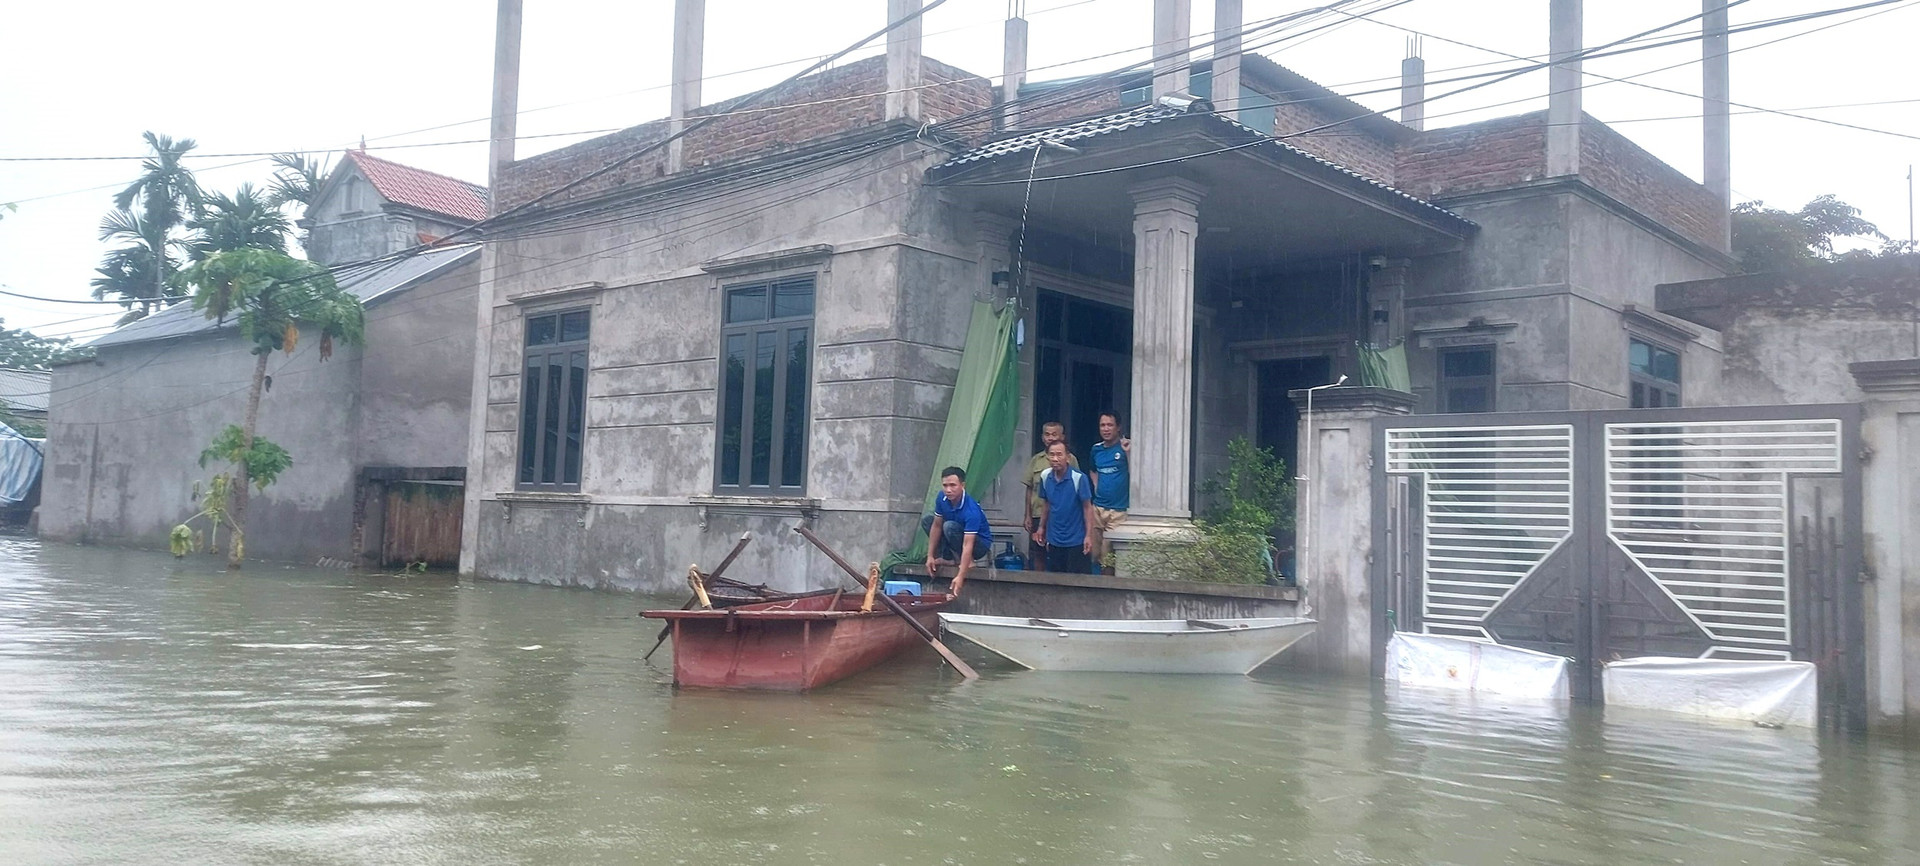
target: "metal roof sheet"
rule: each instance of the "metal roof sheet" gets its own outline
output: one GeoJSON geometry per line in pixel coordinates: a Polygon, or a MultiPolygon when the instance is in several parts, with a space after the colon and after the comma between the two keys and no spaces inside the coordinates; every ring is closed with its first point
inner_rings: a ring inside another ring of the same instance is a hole
{"type": "MultiPolygon", "coordinates": [[[[334,274],[337,285],[367,304],[478,255],[480,246],[470,244],[429,251],[396,261],[346,267],[334,274]]],[[[224,324],[214,322],[185,302],[175,304],[89,342],[87,346],[96,348],[197,335],[235,326],[231,318],[224,324]]]]}
{"type": "Polygon", "coordinates": [[[1408,204],[1443,216],[1448,220],[1470,226],[1475,224],[1461,216],[1368,176],[1289,144],[1216,113],[1196,112],[1151,103],[1079,121],[1016,135],[970,149],[930,169],[928,175],[946,180],[969,166],[1036,150],[1047,143],[1071,145],[1075,142],[1182,120],[1215,125],[1222,130],[1245,139],[1249,147],[1273,148],[1295,160],[1303,160],[1397,198],[1408,204]]]}
{"type": "Polygon", "coordinates": [[[0,401],[17,410],[31,412],[46,413],[49,407],[50,383],[51,372],[11,368],[0,368],[0,401]]]}

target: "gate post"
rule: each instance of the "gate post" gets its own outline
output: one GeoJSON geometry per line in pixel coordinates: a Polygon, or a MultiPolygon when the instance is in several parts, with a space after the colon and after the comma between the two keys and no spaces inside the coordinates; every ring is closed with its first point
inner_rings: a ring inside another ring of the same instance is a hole
{"type": "Polygon", "coordinates": [[[1920,359],[1853,363],[1849,367],[1865,398],[1861,431],[1867,463],[1863,472],[1863,532],[1865,540],[1865,568],[1873,580],[1864,587],[1868,722],[1876,727],[1903,728],[1920,719],[1920,359]]]}
{"type": "MultiPolygon", "coordinates": [[[[1382,524],[1375,497],[1385,497],[1374,481],[1381,456],[1374,453],[1376,438],[1373,419],[1410,415],[1416,399],[1413,394],[1381,387],[1338,387],[1312,391],[1311,411],[1302,412],[1300,423],[1300,469],[1296,473],[1296,522],[1301,615],[1318,620],[1316,631],[1285,656],[1312,670],[1358,676],[1380,675],[1384,659],[1386,593],[1374,589],[1373,564],[1382,524]]],[[[1298,390],[1289,393],[1296,405],[1307,406],[1308,391],[1298,390]]]]}

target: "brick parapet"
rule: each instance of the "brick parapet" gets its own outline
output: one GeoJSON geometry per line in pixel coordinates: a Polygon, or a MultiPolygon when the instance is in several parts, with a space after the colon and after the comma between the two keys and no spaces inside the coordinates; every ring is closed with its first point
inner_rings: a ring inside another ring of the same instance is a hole
{"type": "Polygon", "coordinates": [[[1724,232],[1730,216],[1723,208],[1718,196],[1595,118],[1586,115],[1582,124],[1580,177],[1590,185],[1680,235],[1710,249],[1726,252],[1724,232]]]}
{"type": "MultiPolygon", "coordinates": [[[[886,75],[885,56],[875,56],[798,80],[767,103],[746,105],[746,96],[690,111],[690,122],[715,118],[683,139],[685,165],[696,169],[778,154],[884,122],[886,75]]],[[[516,162],[503,173],[497,194],[500,208],[510,208],[585,177],[666,138],[667,122],[663,118],[516,162]]],[[[988,80],[931,59],[923,59],[922,114],[941,123],[991,108],[995,94],[988,80]]],[[[559,205],[596,198],[620,188],[651,183],[666,177],[665,148],[641,156],[567,190],[546,204],[559,205]]],[[[946,131],[962,136],[983,135],[991,128],[991,118],[984,116],[946,131]]]]}

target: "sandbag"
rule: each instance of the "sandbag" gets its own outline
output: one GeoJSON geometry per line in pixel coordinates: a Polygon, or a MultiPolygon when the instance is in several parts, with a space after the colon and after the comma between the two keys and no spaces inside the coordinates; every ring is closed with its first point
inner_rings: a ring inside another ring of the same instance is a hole
{"type": "Polygon", "coordinates": [[[1603,694],[1607,705],[1660,710],[1774,725],[1814,726],[1817,722],[1817,670],[1812,662],[1792,661],[1644,657],[1611,662],[1603,668],[1603,694]]]}
{"type": "Polygon", "coordinates": [[[1561,656],[1469,638],[1396,632],[1387,645],[1385,674],[1388,681],[1411,685],[1543,700],[1566,700],[1569,695],[1568,660],[1561,656]]]}

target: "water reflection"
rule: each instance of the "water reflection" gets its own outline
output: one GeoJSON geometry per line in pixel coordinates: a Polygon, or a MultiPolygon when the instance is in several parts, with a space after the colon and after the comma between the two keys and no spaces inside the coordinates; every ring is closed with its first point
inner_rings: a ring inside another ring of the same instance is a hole
{"type": "Polygon", "coordinates": [[[1303,679],[1279,670],[1248,678],[1049,674],[1011,670],[980,657],[984,680],[963,684],[921,652],[809,696],[674,692],[666,651],[641,664],[654,633],[630,596],[541,587],[266,567],[231,576],[198,559],[0,541],[0,815],[0,862],[16,863],[171,862],[1126,863],[1920,863],[1912,810],[1919,773],[1903,745],[1721,724],[1303,679]]]}

